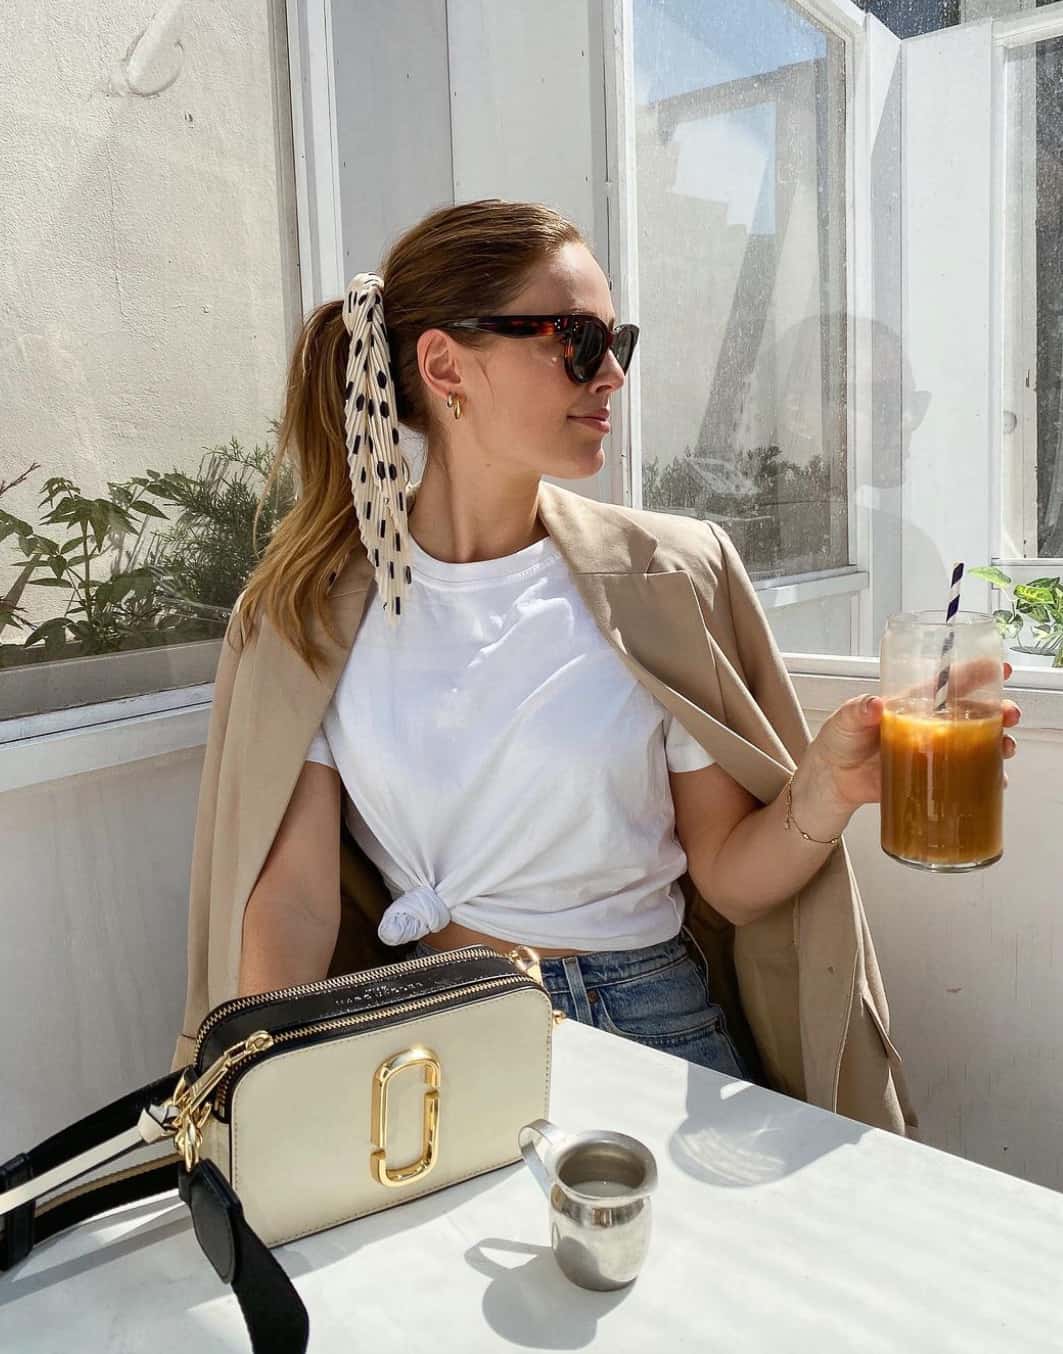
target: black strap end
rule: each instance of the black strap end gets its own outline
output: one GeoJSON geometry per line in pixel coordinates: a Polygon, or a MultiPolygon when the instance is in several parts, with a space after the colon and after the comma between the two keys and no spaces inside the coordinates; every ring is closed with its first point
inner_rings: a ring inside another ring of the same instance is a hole
{"type": "MultiPolygon", "coordinates": [[[[0,1235],[0,1272],[13,1268],[31,1252],[34,1242],[34,1227],[35,1201],[31,1200],[4,1215],[0,1235]]],[[[21,1152],[0,1167],[0,1194],[26,1183],[32,1178],[33,1172],[29,1156],[21,1152]]]]}
{"type": "Polygon", "coordinates": [[[254,1354],[305,1354],[309,1336],[309,1322],[306,1309],[283,1268],[246,1221],[240,1200],[213,1162],[203,1158],[190,1173],[179,1167],[178,1182],[179,1193],[190,1209],[197,1240],[223,1282],[231,1285],[244,1315],[254,1354]]]}
{"type": "Polygon", "coordinates": [[[239,1269],[239,1239],[244,1223],[242,1205],[214,1164],[204,1159],[191,1172],[179,1171],[180,1192],[190,1211],[197,1241],[223,1282],[232,1285],[239,1269]]]}

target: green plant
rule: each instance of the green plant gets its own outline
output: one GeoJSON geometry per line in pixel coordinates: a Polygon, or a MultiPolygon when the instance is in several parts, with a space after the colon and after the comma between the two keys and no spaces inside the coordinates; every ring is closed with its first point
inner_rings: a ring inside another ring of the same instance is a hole
{"type": "MultiPolygon", "coordinates": [[[[20,567],[20,571],[13,583],[0,598],[0,633],[9,626],[16,628],[30,628],[25,616],[25,610],[20,604],[22,595],[32,572],[33,564],[31,559],[20,567]]],[[[31,473],[40,468],[39,463],[33,461],[28,468],[10,482],[0,480],[0,497],[26,480],[31,473]]],[[[27,524],[19,524],[26,526],[32,536],[32,531],[27,524]]],[[[11,518],[12,523],[19,519],[11,518]]]]}
{"type": "Polygon", "coordinates": [[[1002,635],[1009,641],[1017,639],[1027,624],[1032,644],[1012,644],[1019,651],[1053,656],[1053,667],[1063,668],[1063,580],[1059,577],[1046,577],[1034,579],[1027,583],[1015,583],[1011,577],[995,566],[981,566],[970,570],[971,575],[984,579],[1002,591],[1011,594],[1012,605],[1010,609],[997,609],[993,614],[1002,635]]]}
{"type": "Polygon", "coordinates": [[[135,483],[162,503],[181,511],[168,529],[155,533],[152,559],[162,600],[175,612],[191,617],[225,620],[278,523],[295,503],[295,480],[289,465],[285,462],[263,503],[255,530],[255,512],[274,452],[268,444],[246,451],[233,436],[230,441],[207,450],[194,477],[176,470],[163,475],[151,470],[135,483]]]}
{"type": "MultiPolygon", "coordinates": [[[[0,509],[0,543],[13,535],[28,562],[22,569],[27,587],[49,587],[69,594],[63,614],[38,624],[23,641],[23,648],[42,642],[47,657],[62,656],[73,639],[82,655],[93,655],[130,647],[165,642],[174,622],[158,603],[155,575],[149,565],[140,566],[118,558],[117,565],[110,561],[118,538],[131,531],[142,535],[147,518],[166,518],[162,510],[138,496],[135,484],[108,484],[112,498],[87,498],[76,483],[63,477],[51,477],[43,483],[40,507],[49,509],[40,524],[61,527],[67,536],[64,542],[36,530],[28,523],[0,509]],[[101,577],[95,565],[106,560],[110,566],[107,577],[101,577]]],[[[28,626],[21,614],[12,619],[21,628],[28,626]]],[[[5,646],[5,657],[11,658],[10,646],[5,646]]]]}
{"type": "MultiPolygon", "coordinates": [[[[122,483],[108,482],[109,497],[90,498],[71,480],[56,476],[43,482],[40,509],[49,509],[39,525],[62,527],[67,537],[63,541],[0,509],[0,544],[12,537],[26,559],[14,584],[0,599],[0,633],[7,626],[31,631],[20,645],[0,644],[0,666],[26,662],[25,649],[34,648],[46,658],[98,654],[220,636],[236,599],[275,526],[294,501],[293,475],[286,465],[262,505],[256,542],[253,522],[261,488],[253,481],[265,478],[273,455],[268,445],[245,451],[234,437],[229,443],[208,449],[194,477],[175,469],[165,474],[152,470],[122,483]],[[49,587],[67,593],[63,614],[46,620],[32,629],[19,602],[25,587],[49,587]],[[181,510],[175,521],[152,499],[181,510]]],[[[0,494],[38,467],[34,465],[9,486],[0,481],[0,494]]]]}

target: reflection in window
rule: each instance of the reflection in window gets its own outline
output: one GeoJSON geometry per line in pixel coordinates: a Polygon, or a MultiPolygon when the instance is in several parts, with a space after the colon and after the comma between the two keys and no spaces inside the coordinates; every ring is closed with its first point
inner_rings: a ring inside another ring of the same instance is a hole
{"type": "MultiPolygon", "coordinates": [[[[249,528],[280,409],[286,356],[300,313],[284,0],[218,0],[209,6],[148,6],[137,20],[130,6],[44,7],[41,23],[16,24],[2,101],[6,181],[3,221],[7,282],[4,321],[3,437],[0,442],[0,659],[8,686],[72,658],[111,654],[110,672],[123,670],[119,654],[142,648],[161,651],[139,691],[180,683],[175,646],[218,636],[251,563],[249,528]]],[[[95,665],[92,688],[61,703],[107,697],[95,665]]]]}
{"type": "Polygon", "coordinates": [[[644,506],[718,520],[731,533],[754,576],[780,576],[849,564],[846,452],[845,197],[844,47],[840,40],[809,21],[788,0],[751,0],[739,6],[706,6],[698,0],[635,0],[636,157],[637,173],[644,506]]]}

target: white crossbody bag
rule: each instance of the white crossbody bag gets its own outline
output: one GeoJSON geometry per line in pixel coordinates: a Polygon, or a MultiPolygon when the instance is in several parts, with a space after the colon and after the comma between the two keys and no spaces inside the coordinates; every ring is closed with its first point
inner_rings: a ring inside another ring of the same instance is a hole
{"type": "Polygon", "coordinates": [[[302,1302],[269,1248],[393,1206],[520,1160],[518,1130],[548,1115],[553,1012],[532,951],[515,950],[508,956],[477,946],[221,1003],[207,1014],[198,1032],[193,1062],[186,1068],[134,1092],[0,1166],[0,1270],[12,1268],[47,1236],[120,1204],[177,1188],[190,1209],[197,1239],[223,1281],[232,1285],[244,1315],[255,1354],[304,1354],[310,1326],[302,1302]],[[136,1148],[171,1139],[176,1152],[68,1190],[69,1182],[136,1148]]]}

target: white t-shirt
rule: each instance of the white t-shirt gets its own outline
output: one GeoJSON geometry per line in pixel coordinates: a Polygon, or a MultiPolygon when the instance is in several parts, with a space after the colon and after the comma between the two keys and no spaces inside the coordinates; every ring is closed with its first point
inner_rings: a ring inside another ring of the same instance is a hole
{"type": "Polygon", "coordinates": [[[668,771],[693,771],[714,760],[637,680],[601,634],[550,536],[508,557],[468,563],[439,562],[410,537],[412,582],[399,624],[390,629],[372,583],[365,616],[307,759],[336,767],[344,787],[344,814],[353,836],[380,872],[394,899],[379,928],[385,943],[401,944],[442,929],[450,920],[516,944],[595,951],[649,946],[675,937],[681,926],[684,904],[678,882],[687,860],[677,839],[668,771]]]}

